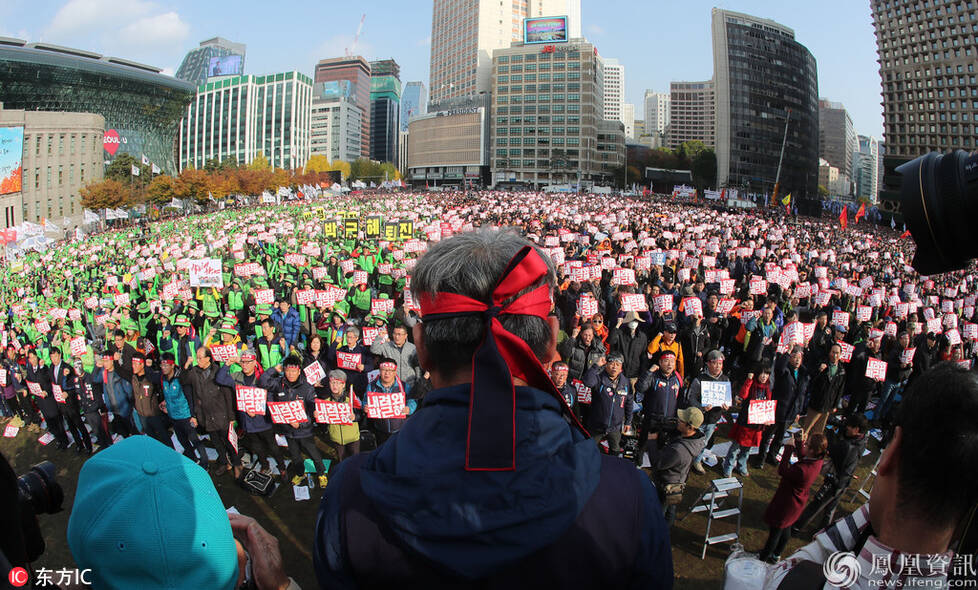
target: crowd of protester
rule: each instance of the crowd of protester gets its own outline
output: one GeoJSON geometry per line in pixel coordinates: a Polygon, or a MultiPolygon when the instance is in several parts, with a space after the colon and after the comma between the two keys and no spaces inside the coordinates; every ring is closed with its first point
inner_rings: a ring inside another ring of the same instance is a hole
{"type": "MultiPolygon", "coordinates": [[[[431,374],[432,367],[463,366],[472,354],[432,330],[423,316],[442,317],[418,298],[416,264],[451,236],[489,227],[512,228],[552,263],[553,356],[542,359],[571,421],[582,425],[602,454],[627,457],[648,471],[667,524],[675,519],[689,473],[716,469],[716,477],[750,477],[750,469],[776,468],[782,479],[763,517],[771,533],[759,557],[776,563],[794,531],[828,526],[867,446],[870,429],[892,434],[905,393],[931,368],[947,360],[971,377],[978,333],[975,305],[978,277],[972,270],[921,278],[909,265],[913,242],[891,230],[787,216],[782,210],[747,213],[660,199],[469,192],[320,201],[264,210],[238,210],[172,220],[61,244],[5,268],[0,293],[3,357],[0,363],[0,409],[10,424],[38,433],[44,428],[49,446],[91,455],[140,432],[178,451],[217,477],[255,469],[302,486],[313,473],[323,489],[343,463],[388,441],[433,403],[425,397],[451,380],[431,374]],[[729,449],[721,457],[714,453],[720,425],[729,449]],[[808,499],[824,463],[827,476],[808,499]],[[316,440],[326,442],[333,453],[323,457],[316,440]],[[200,263],[217,258],[218,270],[200,263]]],[[[439,260],[440,290],[463,293],[461,276],[482,277],[486,295],[493,285],[483,256],[490,246],[476,244],[464,255],[439,260]]]]}

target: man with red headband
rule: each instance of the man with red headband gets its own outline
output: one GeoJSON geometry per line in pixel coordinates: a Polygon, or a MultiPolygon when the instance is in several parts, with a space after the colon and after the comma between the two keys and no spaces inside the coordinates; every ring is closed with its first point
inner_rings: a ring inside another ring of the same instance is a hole
{"type": "Polygon", "coordinates": [[[379,416],[370,418],[370,425],[377,438],[377,443],[381,444],[402,427],[407,416],[414,412],[417,404],[416,400],[408,400],[404,385],[398,375],[398,364],[391,358],[382,358],[378,365],[379,369],[378,376],[370,380],[366,389],[365,399],[362,403],[367,412],[368,416],[379,416]],[[390,414],[397,414],[397,416],[386,417],[390,414]],[[397,403],[391,401],[396,399],[397,403]]]}
{"type": "Polygon", "coordinates": [[[385,585],[511,587],[616,587],[671,588],[673,573],[669,540],[660,505],[649,479],[624,460],[603,455],[573,416],[545,369],[557,358],[556,343],[559,326],[551,302],[556,277],[551,260],[514,232],[483,229],[438,242],[420,259],[412,275],[412,289],[423,319],[413,330],[421,367],[430,372],[432,386],[422,405],[400,431],[374,452],[358,455],[341,463],[323,495],[316,527],[314,563],[321,588],[381,587],[385,585]]]}

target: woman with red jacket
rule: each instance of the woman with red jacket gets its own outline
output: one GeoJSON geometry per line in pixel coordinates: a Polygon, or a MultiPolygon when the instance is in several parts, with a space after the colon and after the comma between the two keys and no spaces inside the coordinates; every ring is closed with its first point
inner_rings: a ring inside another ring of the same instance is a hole
{"type": "Polygon", "coordinates": [[[764,521],[769,527],[769,536],[759,556],[762,561],[777,562],[791,535],[790,528],[799,518],[808,500],[810,488],[820,473],[827,447],[827,439],[823,433],[811,434],[803,446],[800,432],[796,433],[793,444],[785,446],[779,468],[779,473],[782,479],[764,514],[764,521]],[[790,460],[797,450],[798,461],[792,465],[790,460]]]}
{"type": "Polygon", "coordinates": [[[756,400],[772,400],[772,392],[770,380],[771,368],[765,365],[760,370],[755,381],[753,372],[748,374],[739,394],[740,408],[736,423],[731,427],[728,436],[731,440],[731,446],[723,465],[723,477],[730,477],[736,465],[736,472],[745,477],[749,476],[747,468],[747,460],[751,448],[759,446],[762,438],[764,425],[749,424],[748,419],[750,402],[756,400]]]}

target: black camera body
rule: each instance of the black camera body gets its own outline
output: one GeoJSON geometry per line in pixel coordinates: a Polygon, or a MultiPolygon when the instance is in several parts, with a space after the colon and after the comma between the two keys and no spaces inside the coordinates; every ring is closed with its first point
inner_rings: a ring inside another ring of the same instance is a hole
{"type": "Polygon", "coordinates": [[[902,176],[900,196],[903,214],[917,247],[913,260],[913,267],[923,275],[931,275],[965,268],[970,260],[978,256],[978,233],[974,229],[974,221],[978,216],[978,153],[969,155],[960,149],[947,154],[929,153],[895,168],[902,176]]]}

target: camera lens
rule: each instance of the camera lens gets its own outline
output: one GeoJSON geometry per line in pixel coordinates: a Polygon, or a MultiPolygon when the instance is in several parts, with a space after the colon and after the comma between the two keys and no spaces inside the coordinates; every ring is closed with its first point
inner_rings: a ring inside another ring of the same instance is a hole
{"type": "Polygon", "coordinates": [[[978,210],[978,154],[969,156],[966,152],[958,150],[947,154],[930,153],[897,167],[896,171],[902,174],[901,199],[904,218],[918,248],[913,259],[913,267],[923,275],[930,275],[964,268],[971,259],[978,255],[978,234],[972,230],[978,210]]]}
{"type": "Polygon", "coordinates": [[[18,478],[19,496],[21,503],[29,503],[33,509],[35,514],[53,514],[61,511],[64,498],[63,490],[56,480],[55,465],[49,461],[45,461],[34,466],[26,473],[18,478]]]}

